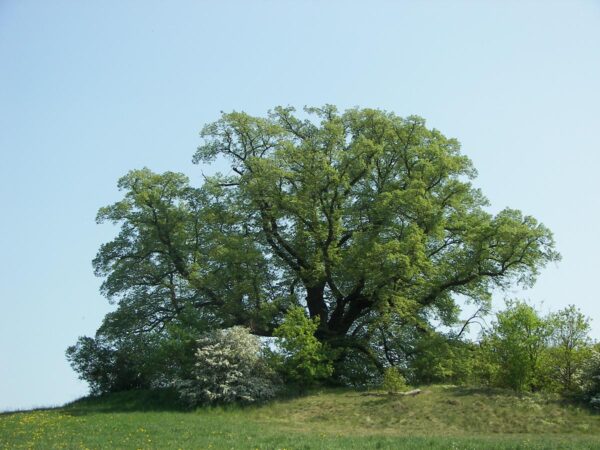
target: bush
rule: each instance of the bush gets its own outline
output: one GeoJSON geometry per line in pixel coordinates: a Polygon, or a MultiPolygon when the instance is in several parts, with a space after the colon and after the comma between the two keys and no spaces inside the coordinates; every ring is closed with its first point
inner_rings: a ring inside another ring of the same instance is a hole
{"type": "Polygon", "coordinates": [[[593,408],[600,409],[600,350],[594,350],[586,361],[584,367],[581,379],[581,382],[584,398],[593,408]]]}
{"type": "Polygon", "coordinates": [[[80,337],[75,345],[69,347],[66,352],[67,358],[74,370],[79,373],[79,378],[85,381],[89,384],[91,394],[95,395],[112,392],[135,389],[146,389],[152,387],[152,382],[154,370],[152,357],[150,357],[152,345],[145,339],[138,337],[131,337],[125,342],[116,343],[99,334],[96,338],[86,337],[80,337]]]}
{"type": "Polygon", "coordinates": [[[485,338],[486,343],[484,347],[491,351],[492,360],[498,365],[496,384],[509,387],[519,392],[526,390],[538,390],[544,386],[543,375],[543,354],[546,348],[550,329],[548,321],[540,316],[534,308],[526,303],[508,301],[506,309],[497,314],[497,321],[485,338]]]}
{"type": "Polygon", "coordinates": [[[409,361],[407,375],[411,382],[427,384],[436,383],[443,383],[462,384],[471,381],[474,363],[474,354],[476,350],[475,346],[461,340],[433,331],[427,333],[423,333],[414,340],[414,353],[409,361]]]}
{"type": "Polygon", "coordinates": [[[193,371],[194,379],[176,381],[175,386],[184,400],[191,405],[240,402],[247,403],[262,401],[272,398],[276,392],[273,376],[264,359],[261,355],[261,343],[258,337],[251,334],[247,328],[237,326],[223,330],[216,330],[201,337],[198,341],[198,348],[196,352],[196,363],[193,371]]]}
{"type": "Polygon", "coordinates": [[[393,367],[389,367],[385,369],[383,379],[382,388],[386,391],[391,394],[401,392],[406,390],[407,386],[406,381],[404,377],[397,368],[393,367]]]}
{"type": "Polygon", "coordinates": [[[549,370],[549,382],[555,386],[555,390],[567,395],[575,394],[578,390],[577,382],[581,377],[584,364],[590,357],[591,350],[589,334],[590,328],[590,319],[583,315],[575,306],[572,305],[549,316],[549,322],[551,326],[550,345],[547,353],[546,364],[549,370]]]}
{"type": "Polygon", "coordinates": [[[474,350],[472,358],[472,364],[470,377],[469,381],[471,384],[490,387],[500,385],[505,386],[499,375],[500,368],[498,364],[498,359],[492,342],[489,336],[485,336],[480,342],[474,345],[474,350]]]}
{"type": "Polygon", "coordinates": [[[109,313],[94,337],[80,337],[75,345],[69,347],[66,352],[67,358],[74,370],[79,374],[79,378],[88,382],[92,395],[126,390],[162,388],[172,386],[175,379],[191,379],[195,361],[196,341],[199,329],[206,329],[210,324],[202,320],[192,308],[184,308],[179,315],[163,328],[151,331],[141,332],[135,330],[133,324],[128,322],[135,314],[128,315],[109,313]]]}
{"type": "Polygon", "coordinates": [[[382,382],[382,375],[379,368],[373,359],[368,357],[365,353],[352,349],[344,349],[343,352],[337,352],[333,361],[333,371],[332,384],[353,387],[358,389],[373,388],[380,386],[382,382]]]}
{"type": "MultiPolygon", "coordinates": [[[[275,330],[274,335],[280,338],[279,345],[281,350],[279,366],[284,376],[288,380],[305,386],[312,384],[317,381],[329,378],[333,372],[333,365],[325,347],[314,335],[318,327],[318,318],[309,319],[302,308],[297,307],[289,310],[283,323],[275,330]]],[[[274,358],[277,359],[277,353],[274,358]]]]}

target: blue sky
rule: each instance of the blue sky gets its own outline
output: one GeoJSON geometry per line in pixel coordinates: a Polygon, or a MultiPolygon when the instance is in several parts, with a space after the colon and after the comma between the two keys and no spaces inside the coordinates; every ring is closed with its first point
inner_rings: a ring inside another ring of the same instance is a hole
{"type": "Polygon", "coordinates": [[[94,224],[96,209],[119,199],[115,181],[129,170],[146,166],[155,171],[173,170],[187,173],[195,183],[201,183],[201,171],[213,171],[190,164],[202,125],[233,109],[261,115],[276,105],[337,105],[342,109],[355,106],[383,108],[401,115],[417,114],[426,118],[429,125],[459,140],[480,173],[476,183],[491,201],[493,211],[510,205],[536,217],[553,230],[563,261],[546,269],[533,289],[499,295],[495,305],[501,307],[503,295],[529,298],[547,312],[574,303],[593,319],[593,337],[600,338],[600,295],[595,287],[599,270],[600,175],[600,1],[401,2],[297,1],[104,1],[100,2],[1,0],[0,11],[0,265],[0,410],[64,403],[88,392],[65,361],[64,350],[80,335],[92,335],[111,306],[97,291],[101,281],[92,275],[91,261],[100,244],[114,237],[114,227],[94,224]]]}

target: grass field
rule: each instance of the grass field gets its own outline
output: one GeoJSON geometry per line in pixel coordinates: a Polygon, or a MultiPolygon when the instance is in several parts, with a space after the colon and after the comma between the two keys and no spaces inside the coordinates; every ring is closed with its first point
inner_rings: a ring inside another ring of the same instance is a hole
{"type": "Polygon", "coordinates": [[[24,448],[54,449],[63,448],[122,448],[141,449],[160,448],[203,449],[275,449],[400,448],[469,449],[600,448],[600,416],[576,405],[562,402],[554,397],[528,395],[521,397],[505,391],[468,389],[455,387],[432,386],[423,388],[423,393],[414,397],[391,396],[378,393],[326,390],[261,406],[240,408],[203,408],[193,411],[182,410],[169,392],[125,392],[104,397],[83,399],[61,408],[0,414],[0,449],[24,448]]]}

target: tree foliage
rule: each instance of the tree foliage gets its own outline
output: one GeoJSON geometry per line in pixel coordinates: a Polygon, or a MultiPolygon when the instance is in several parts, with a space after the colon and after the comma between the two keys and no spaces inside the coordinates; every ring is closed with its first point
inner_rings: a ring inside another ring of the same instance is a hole
{"type": "Polygon", "coordinates": [[[126,330],[114,330],[111,323],[106,320],[97,332],[95,338],[87,337],[80,337],[76,344],[67,349],[67,358],[79,376],[89,384],[93,394],[133,389],[152,388],[171,386],[173,379],[190,378],[195,361],[194,355],[199,330],[204,326],[193,318],[193,310],[181,312],[178,318],[166,325],[162,333],[133,333],[126,330]]]}
{"type": "Polygon", "coordinates": [[[423,335],[416,343],[413,356],[409,361],[409,371],[412,379],[421,383],[440,383],[463,384],[473,380],[473,371],[477,356],[477,348],[473,343],[432,331],[423,335]]]}
{"type": "Polygon", "coordinates": [[[591,406],[596,409],[600,409],[600,348],[596,347],[590,354],[588,358],[584,361],[582,379],[582,387],[585,401],[588,401],[591,406]]]}
{"type": "Polygon", "coordinates": [[[291,309],[287,314],[283,323],[274,331],[274,335],[279,338],[280,353],[274,353],[281,358],[280,366],[286,379],[300,385],[310,385],[316,381],[326,379],[332,374],[333,368],[331,360],[326,347],[314,336],[318,326],[318,318],[309,319],[302,308],[298,307],[291,309]]]}
{"type": "Polygon", "coordinates": [[[508,301],[506,309],[497,314],[497,321],[493,326],[487,337],[489,341],[489,348],[492,352],[493,358],[498,365],[498,383],[519,391],[539,389],[543,384],[540,379],[542,372],[542,357],[545,350],[550,332],[547,321],[531,306],[523,302],[508,301]]]}
{"type": "Polygon", "coordinates": [[[404,377],[398,369],[394,367],[387,367],[384,371],[382,386],[384,390],[391,394],[401,392],[407,388],[406,381],[404,377]]]}
{"type": "Polygon", "coordinates": [[[593,350],[589,336],[590,320],[572,305],[556,312],[543,316],[532,306],[521,301],[508,301],[505,309],[496,314],[496,320],[486,332],[473,355],[477,359],[472,361],[472,379],[484,384],[509,387],[519,391],[544,390],[558,392],[573,397],[579,397],[585,389],[584,385],[589,386],[589,363],[593,350]]]}
{"type": "Polygon", "coordinates": [[[591,341],[589,337],[590,325],[589,319],[573,305],[570,306],[549,316],[549,324],[551,329],[549,354],[547,359],[551,372],[551,376],[562,392],[573,393],[578,390],[578,382],[581,377],[585,362],[591,355],[591,349],[589,345],[591,341]]]}
{"type": "Polygon", "coordinates": [[[99,210],[98,221],[115,223],[121,227],[115,239],[101,246],[94,263],[96,274],[104,279],[101,291],[118,307],[105,318],[100,336],[163,336],[182,314],[192,315],[203,331],[246,325],[254,334],[271,336],[292,308],[303,307],[311,319],[319,320],[314,336],[336,351],[335,367],[339,378],[341,368],[368,364],[381,371],[385,365],[383,339],[393,340],[397,337],[385,324],[392,323],[409,333],[428,328],[433,320],[448,326],[458,320],[457,296],[479,304],[488,304],[492,290],[514,284],[531,285],[544,265],[559,258],[550,231],[532,217],[510,208],[493,215],[486,210],[487,199],[471,184],[476,174],[470,160],[460,152],[459,142],[427,127],[420,117],[401,118],[386,111],[356,108],[340,113],[334,106],[307,109],[300,116],[291,108],[276,108],[264,118],[237,112],[227,113],[202,129],[203,142],[194,156],[195,163],[210,163],[218,159],[229,163],[229,174],[208,177],[200,187],[193,187],[185,175],[169,172],[157,174],[145,169],[132,171],[118,182],[124,199],[99,210]]]}

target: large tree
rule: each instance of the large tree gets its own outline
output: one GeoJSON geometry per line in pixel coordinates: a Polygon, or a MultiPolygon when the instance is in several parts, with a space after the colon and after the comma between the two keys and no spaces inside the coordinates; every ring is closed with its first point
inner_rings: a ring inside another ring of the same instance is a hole
{"type": "Polygon", "coordinates": [[[476,174],[470,160],[460,153],[460,143],[426,127],[421,117],[400,118],[392,113],[370,109],[351,109],[340,114],[334,106],[307,108],[300,118],[292,108],[275,108],[266,118],[235,112],[222,115],[218,121],[205,126],[201,134],[203,140],[194,157],[195,164],[226,160],[230,166],[229,174],[206,177],[201,187],[191,187],[186,177],[175,173],[155,174],[146,169],[129,172],[118,184],[125,193],[124,200],[100,210],[98,219],[122,225],[117,238],[102,246],[94,263],[97,274],[105,278],[102,291],[119,305],[105,320],[99,332],[105,335],[160,333],[185,312],[207,327],[248,326],[257,334],[270,335],[288,309],[301,304],[311,317],[320,319],[316,337],[343,352],[353,349],[373,357],[385,341],[386,323],[425,329],[432,318],[449,325],[457,319],[457,297],[467,298],[477,303],[488,303],[495,288],[515,284],[532,285],[540,268],[558,258],[550,231],[532,217],[510,208],[493,215],[486,210],[487,200],[471,183],[476,174]]]}

